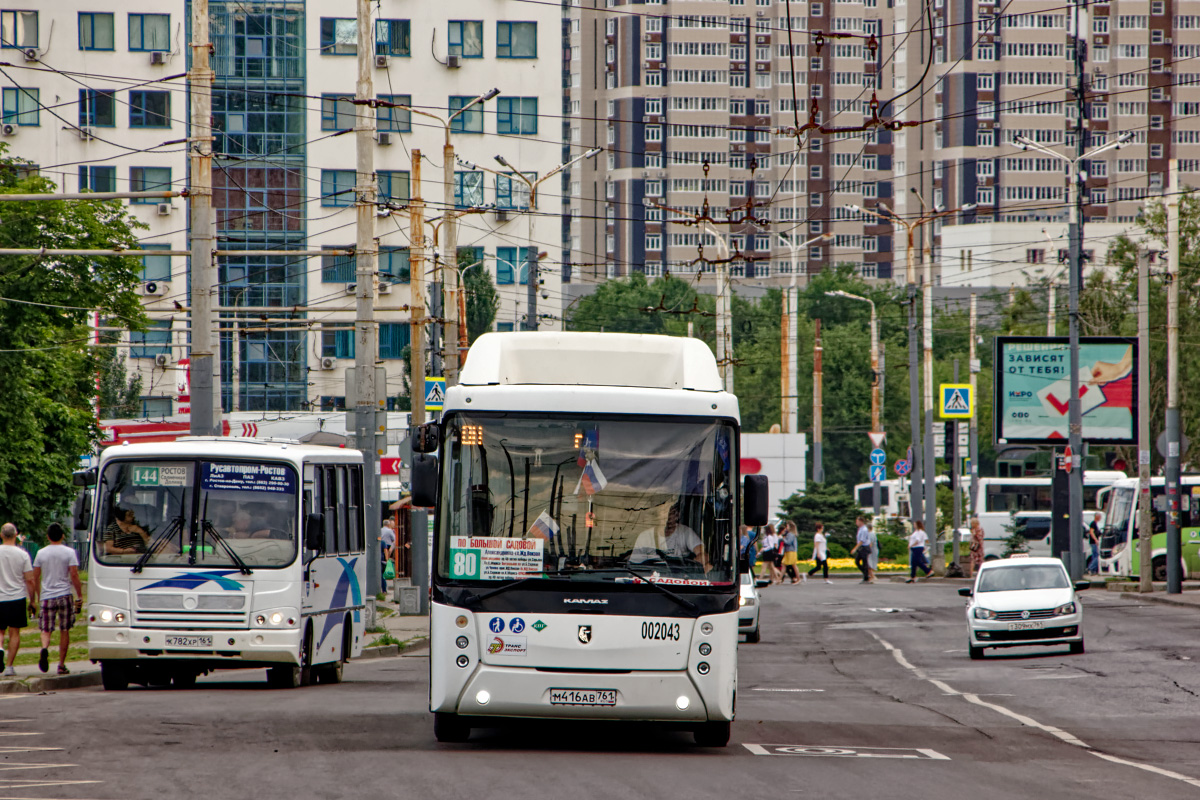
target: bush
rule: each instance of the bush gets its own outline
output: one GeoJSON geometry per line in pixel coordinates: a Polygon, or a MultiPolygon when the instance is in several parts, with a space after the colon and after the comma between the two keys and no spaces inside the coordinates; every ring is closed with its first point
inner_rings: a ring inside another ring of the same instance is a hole
{"type": "MultiPolygon", "coordinates": [[[[829,559],[841,558],[845,558],[849,557],[848,549],[836,542],[827,542],[827,555],[829,559]]],[[[811,561],[814,547],[812,542],[799,544],[797,549],[798,559],[802,561],[811,561]]]]}
{"type": "Polygon", "coordinates": [[[907,539],[892,535],[884,534],[877,537],[879,549],[879,559],[892,561],[897,560],[907,561],[908,555],[907,539]]]}

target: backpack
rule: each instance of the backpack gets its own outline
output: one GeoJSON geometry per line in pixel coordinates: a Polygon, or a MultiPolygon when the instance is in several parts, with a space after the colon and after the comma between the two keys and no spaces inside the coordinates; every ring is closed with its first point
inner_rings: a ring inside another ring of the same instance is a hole
{"type": "Polygon", "coordinates": [[[786,547],[786,543],[784,538],[780,537],[776,550],[777,554],[781,556],[785,553],[786,547]]]}

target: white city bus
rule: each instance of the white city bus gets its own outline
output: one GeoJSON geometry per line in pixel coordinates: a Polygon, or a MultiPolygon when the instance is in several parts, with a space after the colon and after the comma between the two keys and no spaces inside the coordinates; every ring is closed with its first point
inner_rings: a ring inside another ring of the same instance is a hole
{"type": "MultiPolygon", "coordinates": [[[[1051,477],[1006,478],[982,477],[978,479],[975,509],[985,536],[985,559],[1001,558],[1005,548],[1005,541],[1010,535],[1008,528],[1023,517],[1028,523],[1031,518],[1045,524],[1030,525],[1030,530],[1037,532],[1035,537],[1026,539],[1027,548],[1032,555],[1051,555],[1049,516],[1052,510],[1051,477]]],[[[1083,488],[1083,507],[1088,515],[1100,509],[1103,492],[1116,482],[1126,477],[1122,471],[1090,470],[1084,473],[1083,488]]]]}
{"type": "Polygon", "coordinates": [[[104,689],[124,689],[131,683],[189,688],[199,675],[221,668],[267,667],[270,684],[287,688],[317,681],[339,683],[344,661],[362,651],[365,576],[362,457],[358,451],[277,441],[190,437],[167,443],[112,446],[102,452],[98,467],[76,475],[76,483],[94,487],[95,507],[81,511],[92,520],[76,526],[91,529],[87,609],[89,658],[100,663],[104,689]]]}
{"type": "Polygon", "coordinates": [[[430,705],[439,741],[464,741],[473,727],[490,727],[500,718],[652,720],[692,731],[701,745],[726,745],[735,706],[739,597],[737,551],[738,508],[747,524],[766,524],[766,478],[749,474],[739,486],[739,414],[737,397],[724,392],[712,351],[700,340],[673,337],[582,333],[485,334],[472,346],[458,386],[447,389],[442,423],[421,429],[414,438],[418,452],[440,451],[440,459],[417,455],[413,467],[414,503],[437,506],[432,576],[430,705]]]}

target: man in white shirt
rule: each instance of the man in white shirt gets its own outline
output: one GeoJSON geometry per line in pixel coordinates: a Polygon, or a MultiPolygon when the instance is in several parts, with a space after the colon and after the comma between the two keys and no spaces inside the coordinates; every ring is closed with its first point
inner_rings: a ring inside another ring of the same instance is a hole
{"type": "Polygon", "coordinates": [[[0,661],[7,655],[5,677],[12,677],[16,675],[13,665],[20,645],[21,629],[28,626],[27,605],[36,594],[33,569],[28,553],[17,544],[18,530],[12,523],[5,523],[0,529],[0,642],[7,631],[7,650],[0,649],[0,661]]]}
{"type": "Polygon", "coordinates": [[[914,529],[908,538],[908,543],[910,551],[910,577],[905,583],[911,583],[915,581],[917,569],[922,569],[926,578],[932,573],[926,553],[929,540],[928,536],[924,530],[922,521],[915,521],[914,529]]]}
{"type": "Polygon", "coordinates": [[[52,523],[47,530],[48,545],[40,549],[33,563],[34,583],[40,590],[40,604],[39,627],[41,642],[38,666],[42,672],[47,672],[49,667],[49,646],[56,623],[60,633],[58,675],[70,674],[66,664],[70,640],[70,630],[74,626],[76,615],[81,609],[82,599],[82,587],[78,569],[79,563],[75,550],[63,543],[64,531],[58,523],[52,523]],[[75,599],[71,598],[73,588],[75,593],[75,599]]]}
{"type": "Polygon", "coordinates": [[[679,503],[675,502],[668,511],[666,521],[661,535],[653,528],[643,531],[638,537],[630,557],[630,563],[650,561],[660,558],[659,551],[673,558],[695,558],[704,565],[705,571],[709,571],[711,566],[705,553],[703,543],[699,535],[688,526],[679,523],[680,512],[679,503]]]}

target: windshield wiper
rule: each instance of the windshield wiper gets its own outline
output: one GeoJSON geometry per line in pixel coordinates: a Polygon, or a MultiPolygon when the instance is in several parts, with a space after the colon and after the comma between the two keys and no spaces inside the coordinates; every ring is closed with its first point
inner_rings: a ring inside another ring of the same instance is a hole
{"type": "Polygon", "coordinates": [[[638,578],[641,582],[648,585],[667,596],[682,606],[695,613],[699,613],[699,608],[692,602],[650,579],[650,577],[638,572],[629,566],[618,566],[588,570],[588,572],[625,572],[638,578]]]}
{"type": "Polygon", "coordinates": [[[136,573],[140,573],[148,561],[163,544],[177,531],[181,530],[184,519],[182,515],[180,515],[171,520],[170,524],[157,534],[147,549],[138,559],[131,568],[131,572],[136,573]]]}
{"type": "Polygon", "coordinates": [[[245,562],[231,547],[224,538],[219,533],[209,520],[205,519],[202,522],[204,531],[212,537],[213,541],[220,545],[231,560],[241,573],[248,575],[253,573],[252,569],[245,562]]]}

